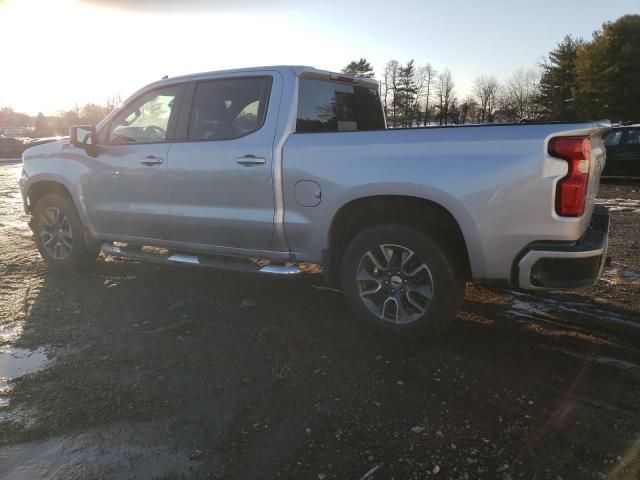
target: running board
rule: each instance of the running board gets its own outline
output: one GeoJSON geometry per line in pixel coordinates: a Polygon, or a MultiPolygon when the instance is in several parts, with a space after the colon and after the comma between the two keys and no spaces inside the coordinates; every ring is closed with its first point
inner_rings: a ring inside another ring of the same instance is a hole
{"type": "Polygon", "coordinates": [[[291,276],[303,273],[297,265],[289,264],[275,264],[271,263],[263,264],[259,264],[253,261],[237,257],[213,256],[202,256],[168,252],[169,253],[155,253],[144,251],[140,249],[131,249],[124,246],[119,246],[104,242],[100,250],[106,255],[121,257],[139,261],[164,264],[177,264],[207,267],[230,271],[259,273],[282,276],[291,276]]]}

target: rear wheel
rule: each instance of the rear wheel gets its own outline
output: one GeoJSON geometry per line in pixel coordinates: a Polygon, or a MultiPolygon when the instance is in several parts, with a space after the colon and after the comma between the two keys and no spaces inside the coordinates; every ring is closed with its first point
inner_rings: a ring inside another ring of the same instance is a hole
{"type": "Polygon", "coordinates": [[[85,270],[93,266],[100,250],[94,246],[89,248],[85,240],[84,228],[75,208],[70,199],[65,196],[54,194],[46,194],[38,202],[35,209],[33,222],[35,241],[41,255],[50,267],[59,270],[85,270]]]}
{"type": "Polygon", "coordinates": [[[341,284],[348,305],[359,318],[372,325],[401,333],[406,332],[434,334],[445,328],[455,315],[463,296],[464,282],[456,272],[453,263],[436,242],[420,231],[401,225],[380,225],[363,231],[354,238],[345,251],[341,266],[341,284]]]}

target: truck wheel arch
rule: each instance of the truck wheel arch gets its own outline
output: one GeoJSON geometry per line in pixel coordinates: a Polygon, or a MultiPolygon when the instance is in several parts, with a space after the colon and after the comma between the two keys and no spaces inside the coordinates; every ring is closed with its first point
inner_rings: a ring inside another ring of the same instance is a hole
{"type": "Polygon", "coordinates": [[[34,214],[37,203],[44,195],[54,193],[68,198],[74,207],[84,225],[85,235],[85,240],[88,246],[94,248],[94,237],[93,232],[89,226],[86,218],[83,214],[84,212],[79,207],[68,187],[59,181],[47,179],[43,179],[35,182],[29,186],[27,191],[28,207],[29,213],[34,214]]]}
{"type": "Polygon", "coordinates": [[[379,224],[400,224],[419,228],[432,236],[451,256],[455,260],[459,273],[465,278],[470,278],[471,270],[467,245],[461,229],[454,216],[445,208],[439,204],[422,198],[409,196],[380,195],[355,199],[342,206],[333,217],[330,227],[327,242],[328,247],[324,262],[325,274],[330,284],[337,285],[340,260],[350,241],[362,230],[379,224]]]}
{"type": "Polygon", "coordinates": [[[68,197],[74,204],[72,195],[65,185],[59,182],[50,180],[41,180],[31,185],[28,190],[27,193],[29,211],[33,214],[36,206],[40,198],[46,194],[53,193],[68,197]]]}

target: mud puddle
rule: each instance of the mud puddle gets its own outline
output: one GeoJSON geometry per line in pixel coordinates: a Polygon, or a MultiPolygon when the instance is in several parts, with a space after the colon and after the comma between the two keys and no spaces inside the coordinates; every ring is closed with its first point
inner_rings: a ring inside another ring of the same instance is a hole
{"type": "Polygon", "coordinates": [[[627,313],[612,311],[607,301],[599,298],[593,299],[574,294],[564,293],[548,294],[543,297],[516,291],[509,291],[508,295],[512,300],[511,306],[506,313],[517,318],[577,326],[585,326],[587,322],[603,327],[608,327],[618,328],[622,326],[640,333],[640,318],[634,313],[627,313]]]}
{"type": "MultiPolygon", "coordinates": [[[[0,408],[9,406],[9,394],[11,390],[11,381],[21,376],[41,370],[47,366],[48,358],[43,348],[31,350],[9,346],[0,347],[0,408]]],[[[8,413],[5,413],[0,410],[0,421],[8,417],[8,413]]]]}
{"type": "Polygon", "coordinates": [[[106,429],[92,430],[73,436],[55,437],[45,441],[10,446],[0,449],[0,477],[16,480],[32,480],[56,478],[95,478],[110,479],[155,478],[169,475],[182,476],[199,468],[201,451],[183,452],[174,446],[166,444],[166,439],[171,437],[170,426],[159,423],[127,424],[114,425],[106,429]]]}
{"type": "Polygon", "coordinates": [[[621,263],[615,262],[611,264],[611,268],[606,269],[603,273],[601,280],[611,284],[619,284],[624,283],[628,284],[629,282],[640,281],[640,270],[635,269],[621,263]]]}
{"type": "MultiPolygon", "coordinates": [[[[567,355],[640,377],[640,352],[634,339],[640,335],[640,319],[634,311],[616,310],[605,299],[588,297],[569,292],[546,293],[544,296],[509,290],[506,294],[511,303],[500,316],[524,324],[527,329],[537,331],[556,338],[579,338],[605,350],[599,356],[587,351],[576,350],[568,344],[549,344],[544,347],[562,351],[567,355]]],[[[635,270],[625,268],[623,264],[618,264],[608,270],[606,281],[617,283],[629,282],[628,277],[637,275],[635,270]]]]}

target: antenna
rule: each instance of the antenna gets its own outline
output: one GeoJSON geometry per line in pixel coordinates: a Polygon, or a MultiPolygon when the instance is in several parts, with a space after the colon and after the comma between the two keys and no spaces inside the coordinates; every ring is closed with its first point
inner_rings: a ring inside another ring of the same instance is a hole
{"type": "Polygon", "coordinates": [[[169,77],[170,76],[166,75],[162,77],[162,80],[168,79],[169,77]]]}

